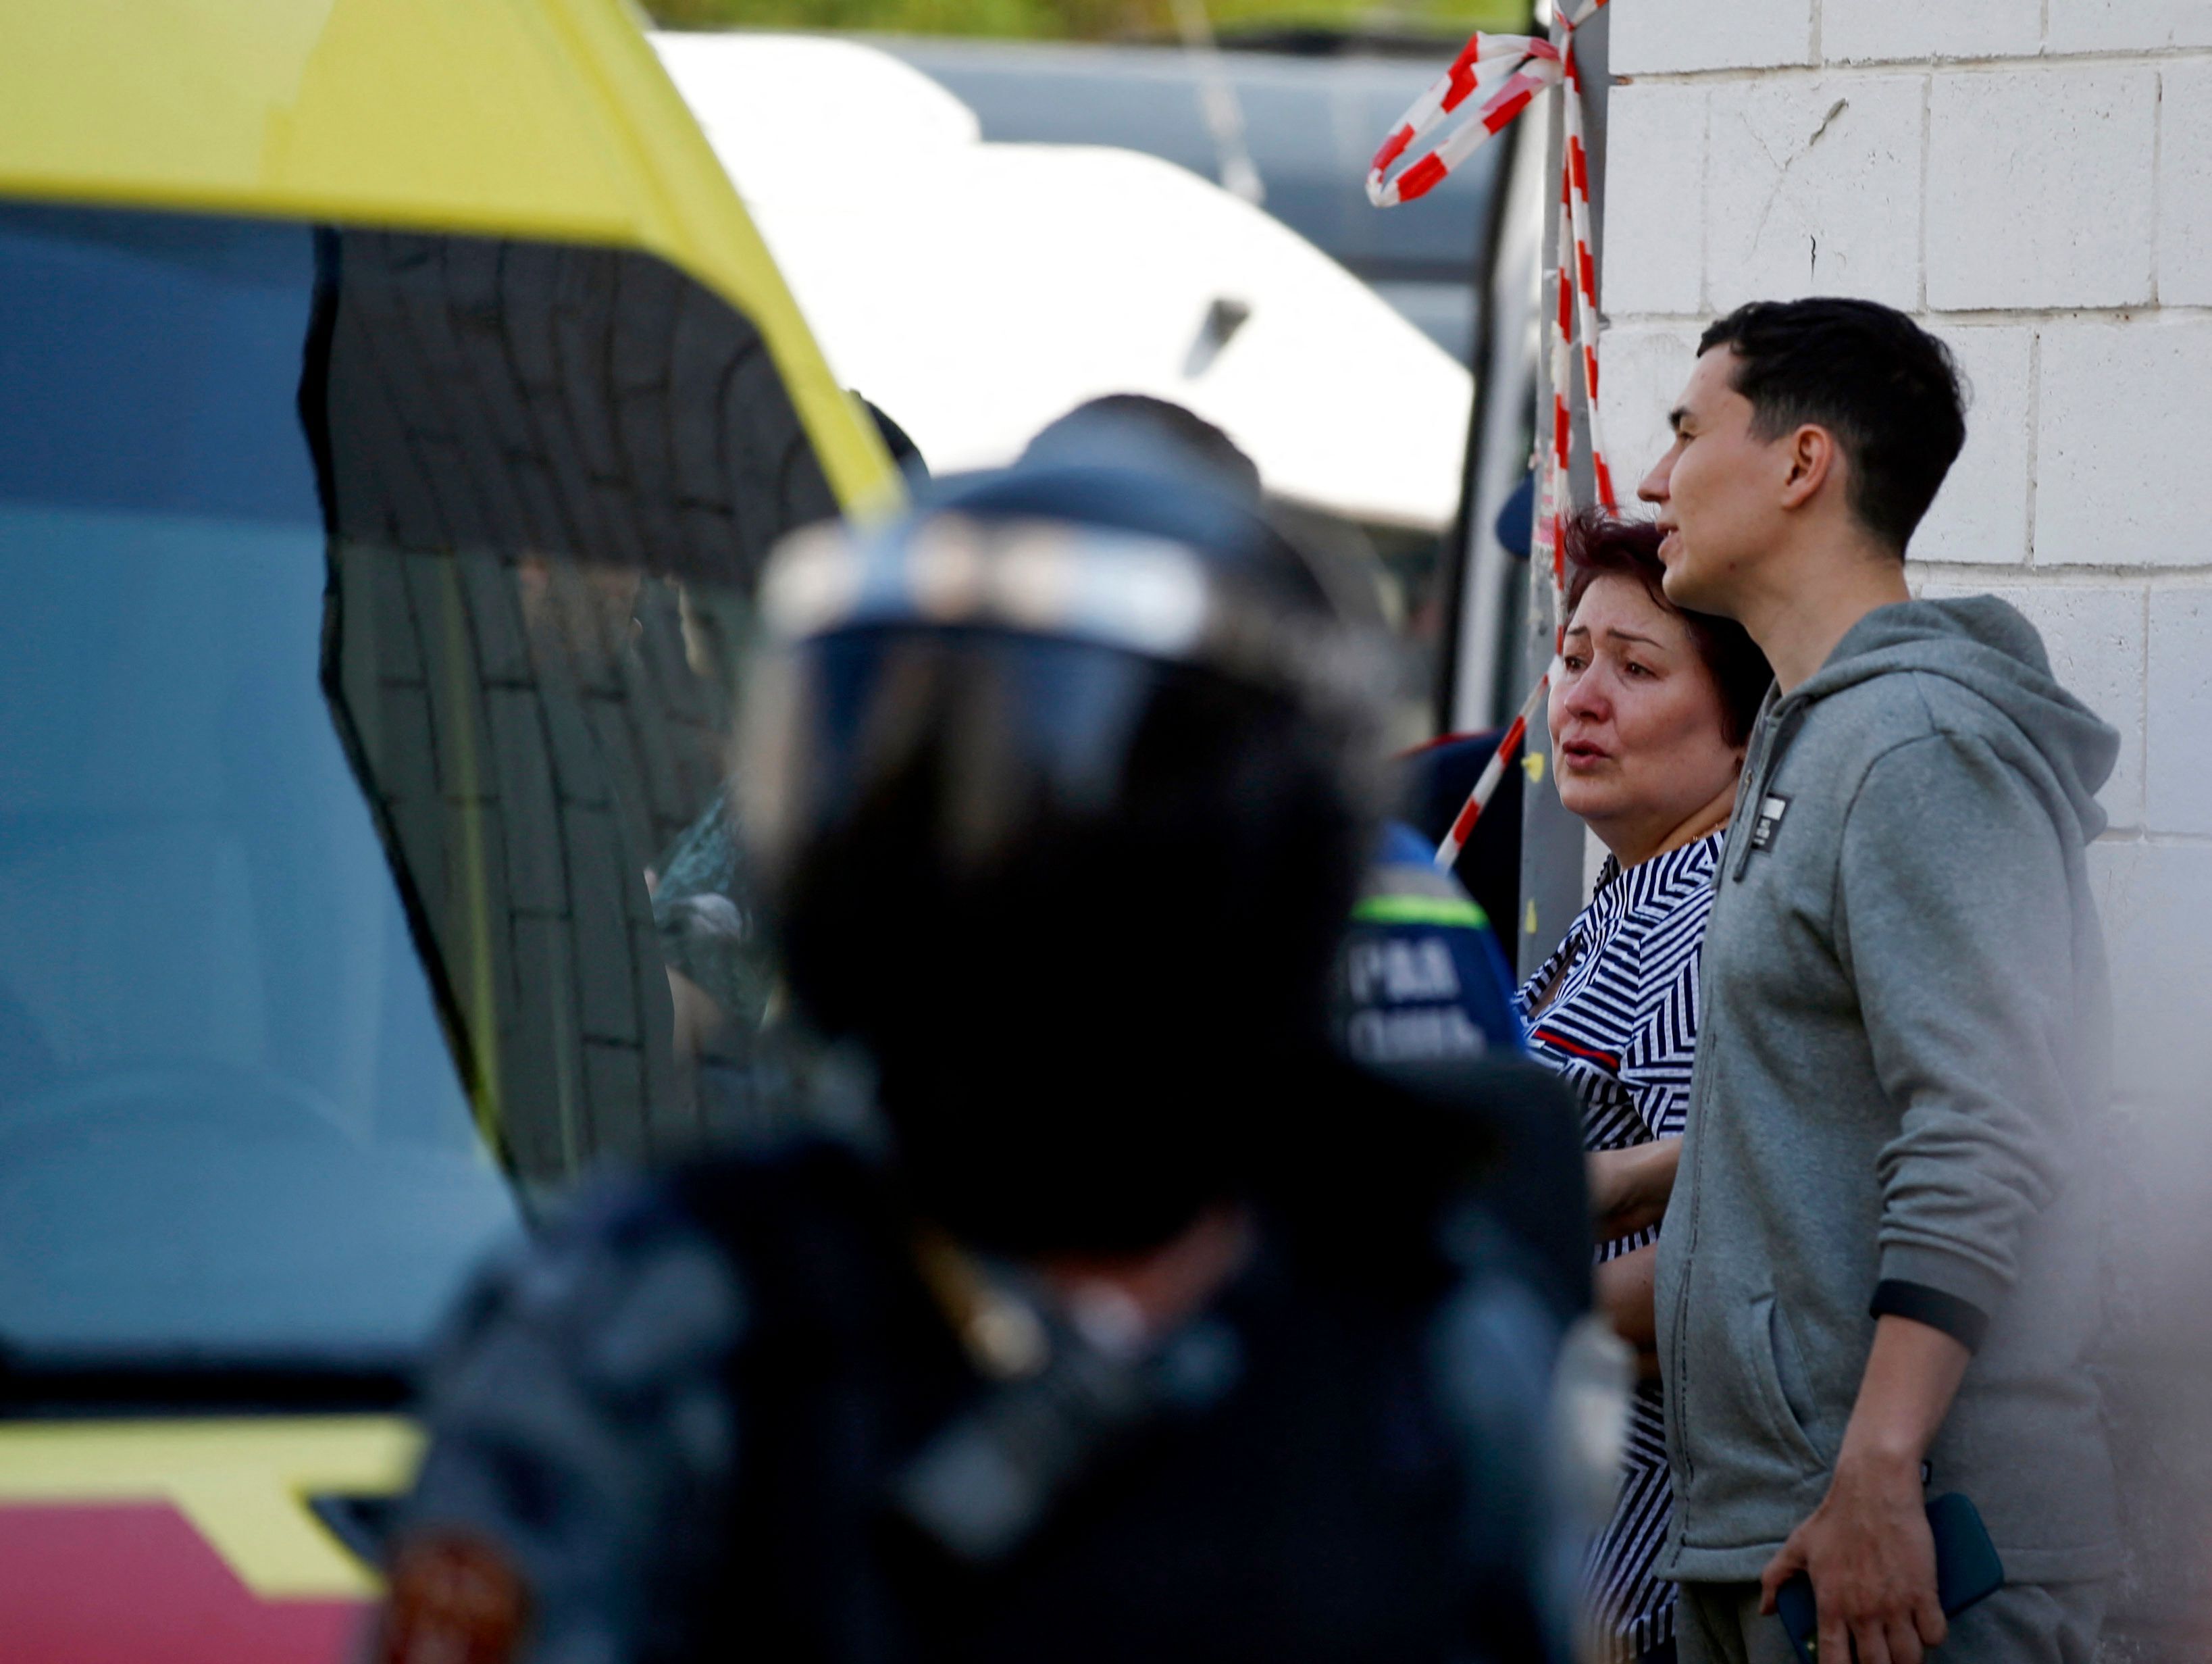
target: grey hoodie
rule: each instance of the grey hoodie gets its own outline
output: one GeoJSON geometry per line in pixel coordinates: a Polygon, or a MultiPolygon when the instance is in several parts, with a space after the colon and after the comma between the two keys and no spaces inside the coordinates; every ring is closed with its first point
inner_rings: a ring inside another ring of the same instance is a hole
{"type": "Polygon", "coordinates": [[[2103,1576],[2117,1560],[2112,1478],[2087,1352],[2099,1326],[2095,1143],[2111,1021],[2101,936],[2086,875],[2084,846],[2105,825],[2094,798],[2117,753],[2116,734],[2055,682],[2034,628],[2003,601],[1981,597],[1884,606],[1854,625],[1816,675],[1768,707],[1754,735],[1724,850],[1703,964],[1703,1018],[1681,1167],[1662,1236],[1656,1294],[1676,1509],[1662,1571],[1691,1580],[1749,1579],[1824,1496],[1871,1344],[1876,1287],[1989,1325],[1931,1453],[1932,1493],[1962,1490],[1981,1509],[2013,1582],[2103,1576]]]}

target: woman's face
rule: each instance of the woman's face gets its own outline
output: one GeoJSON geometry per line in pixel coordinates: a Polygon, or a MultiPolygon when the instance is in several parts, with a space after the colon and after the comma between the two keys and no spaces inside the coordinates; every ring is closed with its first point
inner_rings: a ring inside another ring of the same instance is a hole
{"type": "Polygon", "coordinates": [[[1588,823],[1625,865],[1659,852],[1677,832],[1728,808],[1744,753],[1724,738],[1721,694],[1678,613],[1654,600],[1632,575],[1606,573],[1592,580],[1570,619],[1562,648],[1563,668],[1549,692],[1548,719],[1559,790],[1565,807],[1588,823]]]}

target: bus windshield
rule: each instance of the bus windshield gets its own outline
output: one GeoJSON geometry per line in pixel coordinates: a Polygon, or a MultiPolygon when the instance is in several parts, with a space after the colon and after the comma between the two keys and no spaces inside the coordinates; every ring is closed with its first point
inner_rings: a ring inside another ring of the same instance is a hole
{"type": "Polygon", "coordinates": [[[331,726],[319,684],[322,542],[316,530],[129,513],[0,505],[0,1336],[27,1353],[404,1356],[468,1260],[515,1217],[508,1190],[477,1135],[378,836],[331,726]]]}
{"type": "Polygon", "coordinates": [[[776,535],[833,506],[781,385],[746,320],[664,266],[617,252],[197,218],[0,205],[0,1365],[406,1365],[475,1259],[586,1164],[676,1149],[745,1106],[747,1044],[773,986],[726,811],[729,695],[752,571],[776,535]]]}

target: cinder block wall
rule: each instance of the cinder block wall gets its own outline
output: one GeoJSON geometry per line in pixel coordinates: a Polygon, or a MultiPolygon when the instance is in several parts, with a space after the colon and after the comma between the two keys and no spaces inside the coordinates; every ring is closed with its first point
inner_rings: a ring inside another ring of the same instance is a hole
{"type": "MultiPolygon", "coordinates": [[[[2063,679],[2124,735],[2120,765],[2101,795],[2112,827],[2093,853],[2115,972],[2123,1302],[2136,1348],[2212,1346],[2212,1299],[2199,1294],[2212,1201],[2212,0],[1615,0],[1601,303],[1607,319],[1601,395],[1618,474],[1634,478],[1665,444],[1663,420],[1705,320],[1745,299],[1829,293],[1865,296],[1910,310],[1957,349],[1975,391],[1967,448],[1910,552],[1916,585],[1927,594],[2002,593],[2039,625],[2063,679]]],[[[2145,1658],[2185,1647],[2197,1578],[2138,1555],[2108,1655],[2145,1658]]],[[[2208,1471],[2203,1432],[2164,1423],[2133,1433],[2130,1492],[2148,1506],[2156,1470],[2208,1471]]]]}

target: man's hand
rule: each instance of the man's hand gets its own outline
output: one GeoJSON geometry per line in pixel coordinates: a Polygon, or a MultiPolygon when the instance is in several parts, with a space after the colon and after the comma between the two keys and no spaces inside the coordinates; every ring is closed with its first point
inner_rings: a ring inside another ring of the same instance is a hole
{"type": "Polygon", "coordinates": [[[1965,1345],[1942,1331],[1895,1314],[1877,1321],[1875,1338],[1827,1493],[1819,1508],[1794,1532],[1762,1574],[1762,1611],[1772,1613],[1778,1589],[1801,1570],[1808,1574],[1816,1601],[1820,1654],[1831,1664],[1849,1664],[1855,1644],[1857,1664],[1921,1664],[1925,1649],[1940,1644],[1948,1630],[1937,1596],[1934,1544],[1926,1518],[1919,1465],[1951,1405],[1971,1356],[1965,1345]]]}
{"type": "Polygon", "coordinates": [[[1811,1577],[1818,1615],[1820,1659],[1850,1664],[1854,1643],[1858,1664],[1921,1664],[1924,1651],[1941,1643],[1948,1630],[1937,1600],[1934,1545],[1926,1519],[1917,1460],[1902,1463],[1863,1460],[1838,1466],[1822,1504],[1796,1528],[1762,1574],[1762,1610],[1771,1614],[1780,1587],[1802,1570],[1811,1577]]]}

